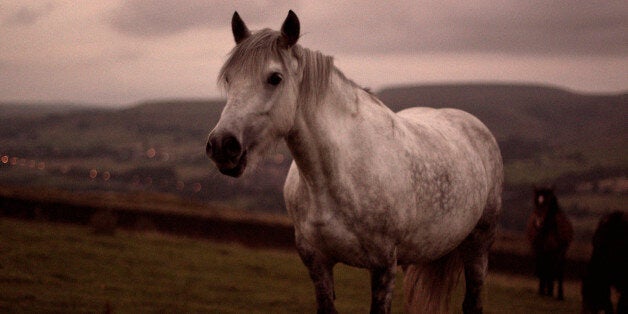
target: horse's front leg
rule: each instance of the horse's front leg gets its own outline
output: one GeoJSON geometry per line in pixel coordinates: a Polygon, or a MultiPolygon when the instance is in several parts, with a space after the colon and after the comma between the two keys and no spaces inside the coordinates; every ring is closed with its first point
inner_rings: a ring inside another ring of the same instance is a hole
{"type": "Polygon", "coordinates": [[[558,274],[557,281],[557,299],[562,301],[563,299],[564,301],[564,297],[563,280],[563,276],[562,274],[558,274]]]}
{"type": "Polygon", "coordinates": [[[301,239],[297,236],[296,246],[299,254],[303,262],[307,268],[311,279],[314,285],[317,305],[317,313],[322,314],[333,313],[337,313],[334,304],[335,295],[333,277],[333,267],[335,263],[322,256],[317,250],[312,247],[305,241],[301,239]]]}
{"type": "Polygon", "coordinates": [[[565,255],[566,253],[566,249],[563,253],[562,251],[560,258],[559,256],[559,262],[557,272],[558,292],[557,296],[558,300],[564,300],[564,293],[563,286],[564,272],[566,259],[565,255]]]}

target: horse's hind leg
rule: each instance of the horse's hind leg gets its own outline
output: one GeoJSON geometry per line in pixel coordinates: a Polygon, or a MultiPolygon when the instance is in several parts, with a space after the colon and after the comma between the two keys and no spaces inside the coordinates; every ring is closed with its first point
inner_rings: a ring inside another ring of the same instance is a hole
{"type": "Polygon", "coordinates": [[[483,309],[481,297],[481,292],[487,272],[488,266],[488,257],[490,248],[495,236],[495,227],[494,223],[484,225],[480,223],[461,245],[460,250],[464,267],[465,283],[465,295],[463,303],[463,313],[482,313],[483,309]]]}
{"type": "Polygon", "coordinates": [[[501,188],[496,188],[490,197],[482,216],[473,230],[458,248],[464,266],[465,284],[465,295],[463,303],[463,313],[482,313],[483,309],[481,297],[481,293],[488,268],[489,251],[495,239],[497,225],[499,214],[501,207],[501,188]]]}
{"type": "Polygon", "coordinates": [[[372,296],[370,313],[391,313],[392,301],[396,270],[396,257],[393,262],[387,267],[378,268],[371,271],[371,284],[372,296]]]}
{"type": "Polygon", "coordinates": [[[554,289],[554,277],[552,276],[550,277],[548,277],[547,282],[548,287],[547,288],[547,296],[552,297],[553,297],[554,289]]]}
{"type": "Polygon", "coordinates": [[[467,254],[463,254],[463,259],[465,279],[465,295],[463,303],[463,313],[482,313],[483,310],[481,296],[481,292],[487,271],[488,261],[488,251],[479,251],[475,253],[468,251],[467,254]]]}
{"type": "Polygon", "coordinates": [[[539,292],[538,292],[540,296],[547,296],[548,292],[548,281],[545,275],[544,274],[540,276],[539,277],[539,292]]]}
{"type": "Polygon", "coordinates": [[[564,300],[563,280],[563,270],[561,269],[560,268],[556,275],[557,287],[557,299],[560,300],[564,300]]]}

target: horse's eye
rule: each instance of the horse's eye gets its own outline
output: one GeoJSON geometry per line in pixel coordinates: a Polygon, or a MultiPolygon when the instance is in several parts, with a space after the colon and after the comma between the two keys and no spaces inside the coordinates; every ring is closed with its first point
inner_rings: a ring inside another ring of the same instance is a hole
{"type": "Polygon", "coordinates": [[[267,82],[269,84],[273,86],[277,86],[282,80],[281,74],[276,72],[274,72],[268,77],[267,82]]]}

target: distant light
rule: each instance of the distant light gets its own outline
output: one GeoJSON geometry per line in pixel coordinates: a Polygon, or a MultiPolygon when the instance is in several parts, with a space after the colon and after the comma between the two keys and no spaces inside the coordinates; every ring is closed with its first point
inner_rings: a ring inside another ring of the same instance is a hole
{"type": "Polygon", "coordinates": [[[89,177],[92,179],[95,179],[97,177],[98,173],[99,172],[95,169],[91,169],[89,173],[89,177]]]}
{"type": "Polygon", "coordinates": [[[1,157],[0,160],[2,163],[7,164],[9,161],[9,156],[5,155],[1,157]]]}
{"type": "Polygon", "coordinates": [[[146,156],[149,158],[154,158],[156,155],[156,150],[153,148],[151,148],[146,151],[146,156]]]}
{"type": "Polygon", "coordinates": [[[161,154],[161,159],[164,161],[169,161],[170,158],[170,154],[169,153],[165,153],[165,152],[161,154]]]}
{"type": "Polygon", "coordinates": [[[103,171],[102,177],[104,181],[108,181],[111,177],[111,175],[109,171],[105,171],[104,173],[103,171]]]}
{"type": "Polygon", "coordinates": [[[182,181],[177,181],[176,187],[178,191],[182,191],[184,189],[185,185],[186,184],[182,181]]]}
{"type": "Polygon", "coordinates": [[[42,170],[46,169],[45,168],[45,162],[39,162],[37,165],[37,169],[42,170]]]}

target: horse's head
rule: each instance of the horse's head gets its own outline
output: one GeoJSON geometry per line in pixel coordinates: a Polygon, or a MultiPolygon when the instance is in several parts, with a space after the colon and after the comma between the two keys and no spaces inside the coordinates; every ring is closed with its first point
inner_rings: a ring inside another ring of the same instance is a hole
{"type": "Polygon", "coordinates": [[[534,206],[535,204],[534,214],[536,218],[536,226],[541,227],[545,223],[548,218],[553,218],[556,213],[558,209],[558,204],[557,199],[554,193],[554,187],[546,188],[540,188],[534,187],[534,206]]]}
{"type": "Polygon", "coordinates": [[[232,19],[232,30],[236,45],[221,70],[218,81],[227,92],[227,102],[218,123],[209,135],[206,148],[207,155],[214,161],[221,173],[238,178],[245,170],[247,163],[255,160],[272,145],[288,134],[294,124],[298,94],[298,88],[302,75],[298,70],[300,63],[293,50],[301,48],[295,45],[299,38],[300,28],[299,20],[294,12],[289,11],[280,32],[267,29],[251,33],[236,11],[232,19]]]}

